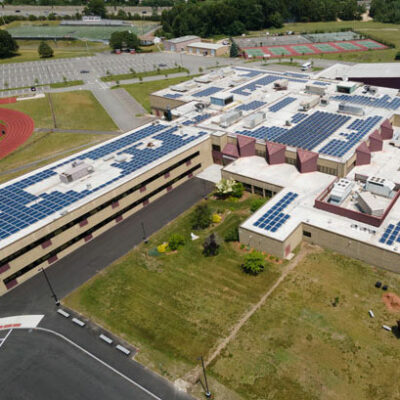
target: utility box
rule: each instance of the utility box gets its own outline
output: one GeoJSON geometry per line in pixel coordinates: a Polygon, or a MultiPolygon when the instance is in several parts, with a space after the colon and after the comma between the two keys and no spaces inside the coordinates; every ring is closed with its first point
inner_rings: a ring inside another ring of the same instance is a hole
{"type": "Polygon", "coordinates": [[[244,119],[244,123],[243,124],[244,128],[248,129],[252,129],[266,119],[266,115],[265,112],[260,112],[253,114],[248,117],[244,119]]]}
{"type": "Polygon", "coordinates": [[[303,100],[300,105],[300,110],[303,111],[307,111],[319,104],[320,100],[320,97],[318,96],[310,96],[310,98],[308,99],[303,100]]]}
{"type": "Polygon", "coordinates": [[[77,160],[72,163],[71,168],[63,172],[59,175],[61,182],[66,183],[70,183],[75,181],[89,174],[94,171],[93,167],[87,164],[81,160],[77,160]]]}
{"type": "Polygon", "coordinates": [[[220,126],[224,128],[226,128],[238,121],[242,116],[243,112],[240,110],[234,110],[222,115],[220,118],[220,126]]]}

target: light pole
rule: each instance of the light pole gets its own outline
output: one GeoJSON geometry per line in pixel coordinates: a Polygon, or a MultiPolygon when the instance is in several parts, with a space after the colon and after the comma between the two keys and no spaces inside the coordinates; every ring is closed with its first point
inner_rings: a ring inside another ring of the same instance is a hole
{"type": "MultiPolygon", "coordinates": [[[[211,392],[209,390],[208,383],[206,375],[206,371],[204,363],[203,356],[200,356],[199,360],[201,360],[203,372],[205,384],[205,394],[206,398],[211,398],[212,396],[211,392]]],[[[201,380],[200,381],[201,383],[201,380]]],[[[203,387],[204,389],[204,386],[203,387]]]]}
{"type": "Polygon", "coordinates": [[[55,303],[57,307],[60,306],[60,302],[56,295],[52,286],[49,280],[46,272],[44,268],[40,268],[39,271],[42,271],[46,281],[52,294],[52,296],[54,299],[55,303]]]}

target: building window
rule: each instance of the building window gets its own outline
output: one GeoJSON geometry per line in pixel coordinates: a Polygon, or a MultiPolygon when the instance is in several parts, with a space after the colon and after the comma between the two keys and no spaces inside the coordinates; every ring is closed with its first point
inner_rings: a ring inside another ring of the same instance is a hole
{"type": "Polygon", "coordinates": [[[311,237],[311,235],[312,237],[311,232],[305,231],[303,229],[303,236],[307,237],[311,237]]]}
{"type": "Polygon", "coordinates": [[[221,150],[221,149],[220,145],[213,144],[212,147],[212,151],[216,151],[220,152],[221,150]]]}

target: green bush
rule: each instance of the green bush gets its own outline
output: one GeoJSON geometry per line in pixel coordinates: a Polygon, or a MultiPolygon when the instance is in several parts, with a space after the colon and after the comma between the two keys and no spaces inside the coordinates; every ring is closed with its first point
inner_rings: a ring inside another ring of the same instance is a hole
{"type": "Polygon", "coordinates": [[[252,253],[246,255],[245,257],[245,261],[242,267],[245,272],[253,275],[257,275],[263,271],[264,271],[265,267],[265,260],[263,254],[257,251],[253,251],[252,253]]]}
{"type": "Polygon", "coordinates": [[[400,51],[398,51],[395,56],[395,60],[400,60],[400,51]]]}
{"type": "Polygon", "coordinates": [[[185,238],[183,235],[179,234],[172,234],[169,239],[168,245],[170,250],[174,251],[185,244],[185,238]]]}
{"type": "Polygon", "coordinates": [[[251,212],[254,212],[260,208],[266,201],[266,199],[264,198],[256,198],[252,200],[250,204],[250,208],[251,212]]]}
{"type": "Polygon", "coordinates": [[[204,229],[210,226],[210,225],[212,221],[212,212],[210,208],[209,208],[207,204],[199,204],[201,205],[197,205],[191,216],[191,225],[193,229],[204,229]]]}
{"type": "Polygon", "coordinates": [[[236,182],[233,187],[232,193],[231,196],[237,198],[241,198],[243,194],[244,190],[244,187],[242,183],[238,182],[236,182]]]}
{"type": "Polygon", "coordinates": [[[224,241],[227,242],[239,241],[239,234],[238,229],[237,227],[233,227],[227,231],[224,237],[224,241]]]}

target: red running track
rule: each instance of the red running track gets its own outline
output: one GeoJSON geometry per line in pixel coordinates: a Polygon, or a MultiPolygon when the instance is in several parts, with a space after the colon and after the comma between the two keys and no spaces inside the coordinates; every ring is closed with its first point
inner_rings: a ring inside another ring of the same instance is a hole
{"type": "Polygon", "coordinates": [[[0,108],[0,125],[0,160],[15,150],[29,139],[34,130],[34,122],[29,116],[19,111],[0,108]],[[2,134],[1,130],[5,130],[5,135],[2,134]]]}

